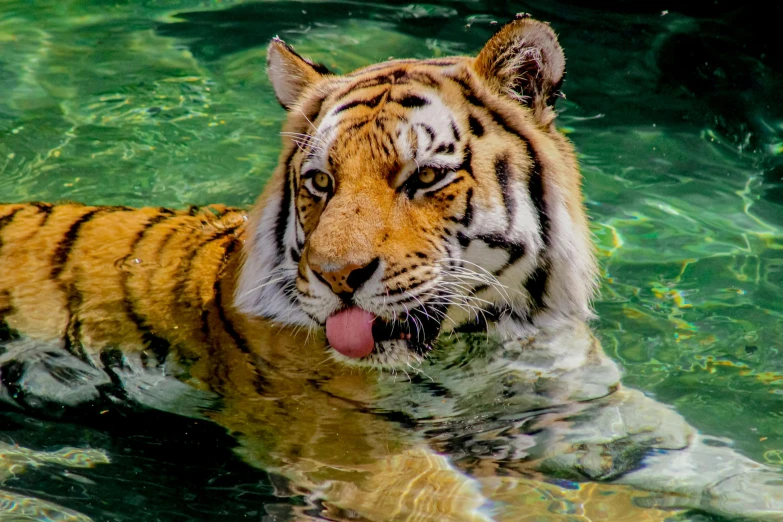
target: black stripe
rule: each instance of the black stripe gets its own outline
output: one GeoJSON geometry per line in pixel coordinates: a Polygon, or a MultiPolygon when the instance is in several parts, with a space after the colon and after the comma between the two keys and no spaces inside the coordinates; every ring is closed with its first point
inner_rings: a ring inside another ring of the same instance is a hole
{"type": "Polygon", "coordinates": [[[112,207],[99,207],[89,211],[73,222],[61,241],[58,244],[52,258],[52,268],[50,274],[51,279],[57,279],[64,269],[71,251],[78,238],[81,228],[98,214],[105,211],[112,211],[112,207]]]}
{"type": "Polygon", "coordinates": [[[191,308],[192,304],[186,300],[185,287],[190,277],[190,273],[192,269],[194,260],[201,251],[211,243],[225,238],[230,235],[234,234],[239,227],[244,223],[238,223],[219,231],[210,237],[200,242],[192,248],[190,252],[181,260],[175,277],[177,279],[172,292],[186,308],[191,308]]]}
{"type": "Polygon", "coordinates": [[[418,126],[416,127],[421,127],[426,133],[430,139],[430,143],[428,145],[427,149],[429,150],[433,144],[435,139],[435,133],[434,129],[430,126],[426,124],[421,123],[416,125],[418,126]]]}
{"type": "MultiPolygon", "coordinates": [[[[226,314],[222,300],[222,286],[224,265],[219,272],[214,285],[215,302],[219,318],[224,329],[229,335],[235,343],[238,349],[245,354],[251,353],[247,340],[242,337],[226,314]]],[[[234,238],[227,246],[224,255],[224,263],[241,245],[240,239],[234,238]]]]}
{"type": "MultiPolygon", "coordinates": [[[[209,321],[213,308],[206,303],[201,303],[200,309],[201,330],[203,334],[209,360],[213,363],[215,367],[212,375],[217,381],[216,391],[220,391],[223,384],[228,381],[228,371],[226,367],[224,353],[221,349],[221,340],[211,330],[209,321]]],[[[178,298],[179,302],[188,308],[193,308],[193,303],[187,301],[184,290],[185,285],[189,279],[195,257],[209,243],[223,239],[237,227],[230,230],[224,230],[204,242],[196,245],[180,266],[186,265],[184,270],[178,270],[178,279],[173,292],[178,298]]],[[[222,309],[222,305],[218,300],[220,289],[221,274],[226,262],[226,249],[233,243],[238,241],[235,236],[224,247],[223,261],[215,275],[215,281],[213,288],[212,302],[218,313],[218,319],[222,322],[223,330],[230,334],[227,326],[233,330],[233,325],[226,320],[225,313],[222,309]]],[[[240,341],[237,345],[241,351],[243,345],[247,350],[247,346],[239,336],[240,341]]]]}
{"type": "Polygon", "coordinates": [[[525,283],[524,286],[531,298],[534,312],[541,309],[545,308],[544,296],[546,292],[549,274],[547,268],[544,266],[539,266],[530,276],[525,283]]]}
{"type": "Polygon", "coordinates": [[[305,310],[300,310],[302,311],[314,322],[312,323],[319,324],[324,327],[324,323],[320,321],[317,317],[305,310]]]}
{"type": "Polygon", "coordinates": [[[366,125],[374,121],[377,122],[377,118],[371,115],[362,119],[351,119],[352,123],[346,128],[342,129],[342,135],[349,136],[357,131],[366,125]]]}
{"type": "MultiPolygon", "coordinates": [[[[20,338],[19,332],[10,326],[4,319],[2,315],[0,315],[0,348],[2,347],[2,343],[8,342],[20,338]]],[[[0,354],[2,354],[2,350],[0,350],[0,354]]]]}
{"type": "Polygon", "coordinates": [[[528,174],[528,190],[531,198],[536,209],[540,226],[543,243],[548,246],[550,242],[549,232],[550,224],[545,202],[542,175],[542,167],[537,154],[530,140],[520,132],[515,129],[503,116],[493,110],[487,109],[494,122],[500,126],[507,132],[517,137],[525,144],[528,155],[531,161],[531,168],[528,174]]]}
{"type": "Polygon", "coordinates": [[[451,129],[453,134],[453,138],[455,142],[459,142],[461,139],[461,135],[457,127],[456,123],[453,120],[451,123],[451,129]]]}
{"type": "Polygon", "coordinates": [[[437,89],[441,89],[441,83],[434,77],[427,73],[419,71],[412,71],[408,73],[408,78],[411,80],[430,88],[437,89]]]}
{"type": "Polygon", "coordinates": [[[485,106],[483,101],[477,97],[468,81],[462,78],[454,77],[450,76],[446,76],[447,79],[455,83],[459,86],[461,90],[463,95],[468,103],[474,106],[483,108],[485,106]]]}
{"type": "Polygon", "coordinates": [[[471,178],[475,179],[472,168],[472,150],[469,144],[466,144],[464,148],[463,155],[463,160],[461,164],[457,169],[457,171],[463,171],[467,173],[471,178]]]}
{"type": "MultiPolygon", "coordinates": [[[[118,399],[124,403],[133,403],[134,401],[129,396],[118,373],[129,367],[123,353],[120,349],[113,347],[108,347],[101,350],[99,357],[102,366],[110,380],[113,386],[108,389],[102,387],[102,391],[110,393],[112,397],[118,399]]],[[[146,366],[146,355],[143,351],[140,357],[142,364],[146,366]]]]}
{"type": "Polygon", "coordinates": [[[497,180],[500,187],[504,204],[506,211],[508,223],[507,232],[512,228],[515,211],[515,203],[510,192],[511,189],[509,181],[510,175],[510,169],[507,157],[502,156],[495,159],[494,168],[497,180]]]}
{"type": "Polygon", "coordinates": [[[384,154],[384,156],[388,157],[392,155],[393,144],[388,140],[388,136],[384,133],[381,137],[380,145],[384,154]]]}
{"type": "Polygon", "coordinates": [[[392,99],[391,101],[395,102],[401,105],[406,108],[415,108],[424,106],[429,105],[429,101],[419,96],[411,94],[409,94],[401,99],[397,100],[392,99]]]}
{"type": "MultiPolygon", "coordinates": [[[[472,317],[456,327],[454,331],[458,333],[482,333],[486,334],[488,326],[488,322],[497,322],[505,315],[510,313],[510,308],[505,306],[501,307],[495,306],[487,306],[484,311],[480,316],[472,317]]],[[[476,295],[488,287],[485,285],[481,285],[473,289],[473,294],[476,295]]]]}
{"type": "Polygon", "coordinates": [[[391,280],[392,280],[398,276],[408,272],[408,268],[407,267],[403,267],[393,272],[381,280],[382,283],[386,283],[391,280]]]}
{"type": "Polygon", "coordinates": [[[544,306],[543,297],[545,295],[548,282],[548,269],[543,267],[549,266],[546,255],[546,247],[551,245],[550,222],[546,205],[541,163],[531,141],[520,131],[519,131],[499,113],[487,107],[487,111],[495,123],[502,127],[505,131],[519,138],[524,144],[531,161],[531,167],[528,173],[528,192],[535,207],[540,228],[540,235],[544,247],[538,256],[539,267],[531,276],[525,286],[531,285],[529,291],[535,307],[539,309],[544,306]]]}
{"type": "MultiPolygon", "coordinates": [[[[24,207],[18,208],[0,218],[0,234],[4,228],[12,223],[16,216],[24,207]]],[[[2,250],[3,245],[3,241],[0,235],[0,250],[2,250]]]]}
{"type": "Polygon", "coordinates": [[[313,62],[307,59],[302,59],[307,63],[317,72],[322,75],[331,75],[332,73],[326,66],[318,62],[313,62]]]}
{"type": "MultiPolygon", "coordinates": [[[[19,338],[20,337],[18,331],[10,327],[4,318],[16,312],[12,306],[6,307],[0,308],[0,356],[2,353],[2,343],[19,338]]],[[[0,296],[4,297],[5,299],[10,300],[10,291],[4,290],[0,292],[0,296]]]]}
{"type": "Polygon", "coordinates": [[[294,146],[289,156],[284,163],[284,171],[283,192],[280,203],[280,207],[275,224],[275,239],[277,248],[278,262],[282,262],[284,258],[285,246],[285,234],[288,226],[288,222],[290,215],[290,209],[292,197],[292,187],[291,187],[293,175],[291,167],[291,162],[297,150],[294,146]]]}
{"type": "Polygon", "coordinates": [[[84,361],[88,360],[81,338],[81,333],[82,324],[79,315],[79,310],[83,302],[83,296],[77,285],[78,281],[65,287],[67,294],[67,306],[69,318],[63,340],[65,350],[84,361]]]}
{"type": "Polygon", "coordinates": [[[390,71],[389,76],[393,84],[397,84],[401,80],[405,80],[408,76],[408,70],[401,68],[390,71]]]}
{"type": "Polygon", "coordinates": [[[0,230],[11,223],[15,217],[18,212],[22,211],[25,207],[21,207],[15,209],[8,214],[4,215],[5,216],[0,217],[0,230]]]}
{"type": "Polygon", "coordinates": [[[138,245],[144,238],[149,230],[161,222],[176,216],[176,213],[169,211],[166,209],[159,210],[159,214],[149,219],[142,228],[136,235],[136,236],[129,246],[129,253],[123,260],[123,262],[133,257],[133,255],[138,245]]]}
{"type": "Polygon", "coordinates": [[[468,119],[469,126],[471,131],[474,136],[479,137],[483,136],[485,131],[483,126],[478,118],[471,114],[468,119]]]}
{"type": "Polygon", "coordinates": [[[442,143],[444,144],[440,144],[435,150],[434,153],[437,154],[453,154],[455,151],[455,144],[453,143],[447,143],[449,144],[442,143]]]}
{"type": "Polygon", "coordinates": [[[45,226],[53,210],[54,205],[50,203],[40,202],[31,202],[29,204],[37,208],[40,214],[43,214],[44,216],[38,226],[41,227],[45,226]]]}
{"type": "Polygon", "coordinates": [[[505,235],[499,234],[478,235],[473,239],[482,241],[487,244],[490,248],[505,250],[509,254],[509,258],[504,267],[497,272],[501,272],[514,263],[524,256],[526,251],[526,247],[524,243],[517,243],[509,240],[505,235]]]}
{"type": "Polygon", "coordinates": [[[542,240],[545,246],[549,246],[551,242],[550,231],[550,221],[547,210],[541,171],[541,165],[531,145],[528,142],[528,150],[532,160],[532,166],[528,176],[528,191],[537,212],[541,233],[542,240]]]}
{"type": "Polygon", "coordinates": [[[312,109],[308,111],[306,116],[311,123],[315,122],[320,114],[323,104],[327,96],[322,96],[311,102],[312,109]]]}
{"type": "Polygon", "coordinates": [[[333,114],[338,114],[345,111],[358,106],[365,106],[371,109],[377,107],[387,93],[384,92],[368,100],[360,99],[362,100],[356,100],[343,104],[333,111],[333,114]]]}
{"type": "Polygon", "coordinates": [[[367,73],[379,71],[384,69],[391,68],[395,67],[401,64],[406,64],[419,62],[419,60],[413,59],[398,59],[400,60],[395,60],[390,63],[386,62],[370,66],[348,74],[344,75],[344,77],[349,77],[360,76],[367,73]]]}
{"type": "Polygon", "coordinates": [[[527,138],[522,135],[512,124],[508,122],[504,116],[490,108],[485,107],[486,112],[488,113],[494,123],[502,128],[504,131],[517,137],[527,144],[528,142],[527,138]]]}
{"type": "Polygon", "coordinates": [[[323,75],[327,75],[332,74],[327,67],[322,64],[315,62],[303,57],[296,52],[293,47],[279,39],[280,38],[275,37],[274,40],[276,44],[281,44],[285,47],[287,51],[303,61],[310,66],[317,72],[323,75]]]}
{"type": "Polygon", "coordinates": [[[209,377],[210,389],[218,392],[222,392],[224,383],[228,382],[228,373],[222,350],[219,352],[219,342],[212,342],[209,324],[210,311],[210,307],[203,307],[200,314],[201,324],[201,332],[203,335],[206,346],[207,353],[206,357],[212,365],[209,377]]]}
{"type": "MultiPolygon", "coordinates": [[[[79,315],[80,308],[83,302],[83,295],[79,287],[78,273],[77,272],[69,283],[59,282],[59,286],[66,296],[66,304],[68,312],[68,321],[63,338],[64,346],[67,351],[83,360],[88,360],[81,338],[81,331],[82,325],[79,315]]],[[[127,207],[98,207],[84,214],[72,224],[58,245],[52,259],[52,269],[49,276],[54,280],[58,279],[68,262],[70,254],[79,237],[80,229],[101,212],[133,211],[127,207]]]]}
{"type": "Polygon", "coordinates": [[[455,65],[458,62],[455,60],[449,60],[442,59],[438,60],[426,60],[422,61],[422,65],[441,67],[446,67],[455,65]]]}
{"type": "MultiPolygon", "coordinates": [[[[126,306],[130,306],[130,312],[141,321],[135,324],[142,333],[142,340],[154,354],[158,365],[162,365],[166,361],[171,345],[169,341],[156,335],[152,334],[151,329],[146,326],[146,322],[141,315],[137,313],[133,305],[132,296],[129,287],[125,286],[126,281],[123,281],[123,287],[127,299],[131,298],[130,301],[126,301],[126,306]]],[[[174,228],[167,233],[157,250],[158,260],[165,251],[168,244],[171,240],[183,227],[181,225],[174,228]]],[[[143,361],[146,365],[146,353],[142,352],[143,361]]]]}
{"type": "MultiPolygon", "coordinates": [[[[549,246],[551,241],[550,234],[550,222],[546,207],[542,175],[542,166],[530,140],[501,114],[486,105],[482,100],[478,100],[479,104],[485,109],[494,122],[507,132],[517,137],[525,144],[532,166],[528,175],[528,190],[537,212],[539,224],[541,229],[541,235],[544,245],[549,246]]],[[[467,100],[468,95],[475,96],[465,79],[448,77],[463,88],[463,94],[467,100]]]]}
{"type": "MultiPolygon", "coordinates": [[[[248,357],[244,360],[252,369],[255,376],[253,384],[257,393],[264,393],[268,388],[268,381],[260,371],[246,339],[238,332],[233,323],[227,316],[223,303],[223,274],[227,263],[230,257],[241,245],[241,241],[235,237],[226,246],[223,256],[223,263],[217,274],[215,283],[213,287],[215,308],[223,330],[230,336],[239,351],[252,357],[248,357]]],[[[208,320],[208,311],[206,308],[202,314],[202,329],[215,350],[211,350],[211,354],[216,350],[225,350],[218,339],[214,339],[209,329],[208,320]]]]}
{"type": "MultiPolygon", "coordinates": [[[[407,291],[411,291],[428,281],[415,281],[411,286],[394,288],[395,289],[388,289],[386,293],[387,298],[389,296],[402,294],[407,291]]],[[[406,299],[410,300],[410,297],[406,296],[406,299]]],[[[396,301],[393,303],[402,302],[400,301],[396,301]]]]}
{"type": "Polygon", "coordinates": [[[467,190],[466,196],[465,211],[463,216],[460,221],[460,222],[466,229],[469,228],[472,222],[474,212],[472,204],[472,200],[474,192],[472,187],[467,190]]]}
{"type": "MultiPolygon", "coordinates": [[[[165,361],[171,348],[169,341],[153,333],[145,319],[135,308],[131,290],[128,284],[130,274],[124,270],[121,276],[121,285],[124,295],[123,306],[128,317],[140,333],[144,346],[155,355],[158,365],[162,365],[165,361]]],[[[128,255],[123,259],[123,263],[135,257],[134,254],[138,245],[154,226],[168,219],[176,216],[177,214],[167,209],[159,209],[160,214],[151,218],[137,234],[130,246],[128,255]]],[[[175,233],[173,229],[161,246],[160,251],[175,233]]]]}
{"type": "Polygon", "coordinates": [[[338,93],[332,97],[338,100],[350,94],[360,90],[375,87],[381,85],[389,85],[391,78],[384,76],[374,77],[356,82],[338,93]]]}

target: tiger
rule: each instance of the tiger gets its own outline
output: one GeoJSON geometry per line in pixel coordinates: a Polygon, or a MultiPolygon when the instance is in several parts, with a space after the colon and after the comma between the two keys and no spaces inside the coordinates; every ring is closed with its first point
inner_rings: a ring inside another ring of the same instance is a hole
{"type": "Polygon", "coordinates": [[[217,205],[179,209],[14,202],[0,207],[0,400],[16,407],[62,415],[63,408],[104,407],[126,402],[217,422],[238,438],[237,453],[248,463],[285,478],[312,503],[291,517],[304,520],[314,508],[337,520],[514,520],[537,513],[567,517],[572,502],[615,513],[613,520],[663,520],[676,508],[779,521],[783,508],[776,472],[700,435],[671,409],[621,385],[619,367],[605,355],[588,325],[598,276],[574,146],[556,127],[555,103],[561,97],[566,57],[550,25],[522,15],[502,27],[476,56],[391,60],[339,75],[305,58],[277,37],[267,47],[268,75],[277,99],[287,112],[279,164],[252,210],[217,205]],[[564,494],[552,480],[564,477],[597,487],[564,494]],[[562,513],[552,507],[551,496],[561,495],[562,513]]]}

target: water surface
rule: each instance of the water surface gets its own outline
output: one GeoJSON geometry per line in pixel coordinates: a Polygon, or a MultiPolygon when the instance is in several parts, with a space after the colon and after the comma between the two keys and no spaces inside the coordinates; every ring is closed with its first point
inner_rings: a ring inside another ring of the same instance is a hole
{"type": "MultiPolygon", "coordinates": [[[[0,199],[7,202],[37,200],[133,205],[252,204],[276,163],[283,110],[277,105],[265,74],[265,45],[278,34],[297,50],[339,72],[392,57],[430,57],[477,52],[499,23],[522,11],[553,23],[569,60],[559,125],[577,145],[585,179],[584,190],[601,259],[602,277],[595,327],[607,351],[624,368],[623,382],[676,409],[700,431],[730,441],[738,451],[760,462],[783,465],[783,226],[783,53],[772,24],[782,15],[780,6],[767,13],[719,2],[693,2],[677,10],[658,2],[604,2],[601,9],[576,2],[531,2],[445,1],[422,4],[399,2],[251,2],[172,0],[128,2],[0,0],[0,199]]],[[[57,503],[98,520],[204,520],[205,514],[260,521],[304,502],[303,498],[232,455],[233,438],[209,423],[153,413],[91,415],[82,422],[39,420],[6,410],[0,416],[0,442],[49,451],[68,446],[101,448],[111,457],[112,466],[74,469],[42,465],[5,481],[4,490],[57,503]]],[[[703,514],[684,514],[683,520],[707,520],[703,514]]]]}

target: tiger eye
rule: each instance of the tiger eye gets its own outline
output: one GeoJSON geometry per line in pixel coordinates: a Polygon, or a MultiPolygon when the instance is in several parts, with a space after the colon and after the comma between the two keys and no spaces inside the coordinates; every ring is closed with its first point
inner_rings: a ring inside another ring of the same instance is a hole
{"type": "Polygon", "coordinates": [[[330,177],[326,174],[322,172],[318,172],[313,178],[313,183],[316,188],[323,190],[327,190],[330,185],[330,177]]]}
{"type": "Polygon", "coordinates": [[[418,177],[419,182],[426,185],[432,183],[436,177],[436,173],[434,169],[429,167],[419,170],[418,177]]]}

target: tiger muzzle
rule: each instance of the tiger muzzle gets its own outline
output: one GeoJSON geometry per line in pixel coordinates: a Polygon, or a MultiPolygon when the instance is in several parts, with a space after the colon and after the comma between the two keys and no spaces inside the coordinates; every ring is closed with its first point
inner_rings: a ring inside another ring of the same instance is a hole
{"type": "Polygon", "coordinates": [[[365,283],[371,278],[378,268],[381,259],[377,257],[365,265],[349,263],[336,270],[323,270],[322,265],[310,262],[310,268],[318,279],[323,283],[330,287],[333,292],[345,301],[350,301],[354,293],[365,283]]]}

